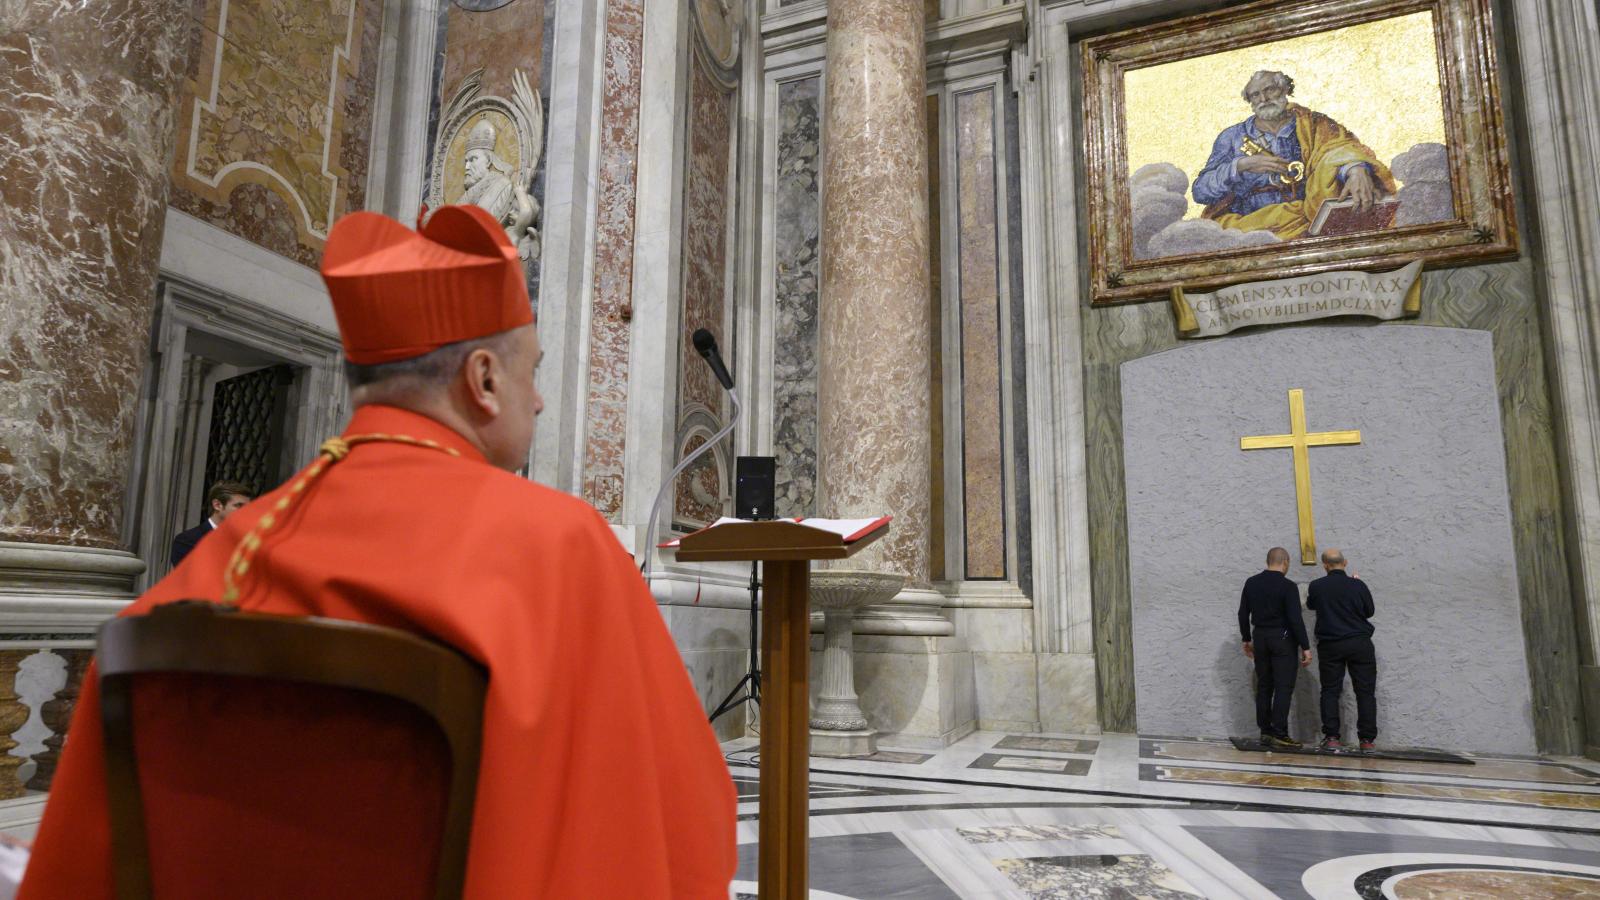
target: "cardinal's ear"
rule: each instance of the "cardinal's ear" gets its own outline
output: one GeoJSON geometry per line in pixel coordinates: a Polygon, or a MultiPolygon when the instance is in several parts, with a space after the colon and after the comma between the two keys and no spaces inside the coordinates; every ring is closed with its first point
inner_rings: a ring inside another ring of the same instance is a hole
{"type": "Polygon", "coordinates": [[[492,349],[480,347],[470,352],[464,360],[462,373],[471,402],[482,414],[490,418],[499,416],[503,407],[502,391],[504,386],[502,363],[492,349]]]}

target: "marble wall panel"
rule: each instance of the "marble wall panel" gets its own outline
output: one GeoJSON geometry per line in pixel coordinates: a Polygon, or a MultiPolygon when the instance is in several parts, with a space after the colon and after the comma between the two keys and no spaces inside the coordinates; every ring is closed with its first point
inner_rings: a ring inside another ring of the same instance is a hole
{"type": "Polygon", "coordinates": [[[950,578],[946,557],[946,508],[943,324],[943,282],[942,249],[943,211],[942,154],[942,97],[939,91],[927,94],[924,105],[928,195],[927,211],[929,276],[929,439],[929,576],[931,580],[944,581],[950,578]]]}
{"type": "MultiPolygon", "coordinates": [[[[683,290],[679,333],[677,421],[680,436],[696,416],[708,416],[719,428],[726,420],[724,392],[690,342],[691,334],[702,327],[716,334],[723,357],[731,366],[740,348],[733,345],[727,299],[728,238],[734,91],[715,80],[706,62],[696,53],[691,65],[688,106],[688,152],[683,191],[683,290]]],[[[681,479],[676,488],[673,522],[707,524],[725,513],[721,495],[727,492],[728,472],[715,472],[717,492],[714,498],[693,488],[699,479],[681,479]]]]}
{"type": "MultiPolygon", "coordinates": [[[[978,712],[973,655],[960,637],[924,637],[856,634],[852,642],[856,687],[867,721],[880,732],[879,739],[890,747],[910,749],[935,749],[951,745],[976,729],[978,712]]],[[[813,670],[818,670],[819,656],[813,655],[813,670]]]]}
{"type": "Polygon", "coordinates": [[[383,0],[267,0],[250,4],[195,0],[189,22],[189,71],[179,107],[177,152],[172,165],[172,206],[305,265],[316,265],[331,221],[364,205],[383,0]]]}
{"type": "Polygon", "coordinates": [[[443,81],[443,75],[447,51],[450,3],[446,2],[436,12],[433,43],[434,53],[431,69],[431,83],[433,87],[429,100],[429,109],[427,129],[427,145],[423,170],[414,174],[421,186],[423,198],[427,196],[434,155],[434,144],[444,104],[439,95],[443,81]]]}
{"type": "Polygon", "coordinates": [[[1002,93],[1005,126],[1006,172],[1007,247],[1011,329],[1010,342],[1012,405],[1011,410],[1014,519],[1008,526],[1015,537],[1016,568],[1014,578],[1025,596],[1032,597],[1032,520],[1030,484],[1027,364],[1026,356],[1025,299],[1021,177],[1022,173],[1020,130],[1017,95],[1010,81],[1002,93]]]}
{"type": "MultiPolygon", "coordinates": [[[[700,605],[664,605],[659,608],[668,630],[678,648],[704,710],[710,712],[731,694],[732,689],[749,670],[749,611],[700,605]]],[[[718,718],[712,725],[720,741],[743,736],[747,712],[754,707],[745,704],[718,718]]]]}
{"type": "MultiPolygon", "coordinates": [[[[733,649],[712,649],[708,650],[682,649],[680,652],[691,683],[700,699],[702,709],[708,712],[715,709],[731,692],[748,670],[748,651],[733,649]]],[[[746,704],[720,717],[711,724],[718,741],[727,741],[745,736],[746,712],[750,710],[750,705],[746,704]]]]}
{"type": "Polygon", "coordinates": [[[482,83],[486,92],[511,97],[512,73],[518,69],[526,74],[533,88],[539,91],[542,67],[544,16],[545,0],[514,0],[505,6],[486,12],[470,12],[453,3],[448,4],[444,66],[441,78],[439,96],[446,101],[454,94],[464,77],[479,69],[483,69],[482,83]]]}
{"type": "Polygon", "coordinates": [[[1004,478],[1000,377],[997,198],[995,172],[994,89],[960,93],[956,98],[959,277],[961,335],[962,469],[966,579],[1001,579],[1006,576],[1004,478]]]}
{"type": "Polygon", "coordinates": [[[1040,727],[1037,692],[1038,684],[1038,655],[1030,652],[973,652],[974,688],[978,712],[978,729],[988,731],[1038,731],[1040,727]]]}
{"type": "Polygon", "coordinates": [[[631,310],[641,62],[643,42],[644,12],[641,0],[618,0],[607,5],[604,44],[602,102],[595,234],[593,310],[589,339],[589,385],[586,405],[583,496],[611,521],[617,521],[622,510],[631,310]]]}
{"type": "MultiPolygon", "coordinates": [[[[1415,324],[1482,329],[1493,334],[1497,385],[1504,438],[1520,608],[1530,681],[1535,686],[1533,718],[1537,744],[1543,752],[1576,753],[1582,750],[1574,617],[1562,522],[1564,517],[1554,439],[1534,263],[1527,260],[1430,272],[1424,274],[1422,312],[1415,324]]],[[[1145,303],[1084,311],[1085,400],[1088,425],[1088,480],[1094,616],[1103,722],[1108,731],[1133,731],[1135,710],[1119,364],[1177,346],[1169,309],[1163,304],[1145,303]]],[[[1374,327],[1404,328],[1412,323],[1396,322],[1374,327]]]]}
{"type": "Polygon", "coordinates": [[[1090,560],[1094,618],[1093,622],[1103,728],[1111,732],[1134,732],[1135,706],[1132,651],[1131,594],[1129,590],[1119,365],[1123,362],[1177,346],[1166,307],[1148,303],[1086,310],[1083,322],[1087,489],[1090,518],[1090,560]]]}
{"type": "MultiPolygon", "coordinates": [[[[546,195],[547,156],[550,134],[549,128],[551,68],[555,34],[555,16],[560,0],[546,0],[542,4],[542,16],[539,65],[537,73],[541,102],[541,111],[545,124],[544,134],[545,148],[541,152],[534,174],[531,190],[532,195],[540,205],[541,211],[536,221],[542,236],[545,231],[545,215],[543,211],[546,195]]],[[[541,258],[530,260],[528,266],[530,270],[529,291],[537,314],[539,308],[542,280],[542,253],[541,258]]]]}
{"type": "Polygon", "coordinates": [[[781,84],[778,90],[777,163],[774,222],[776,266],[775,279],[774,406],[773,450],[777,464],[775,512],[780,518],[815,515],[817,467],[817,345],[819,217],[820,213],[820,78],[815,76],[781,84]]]}
{"type": "Polygon", "coordinates": [[[184,66],[185,4],[179,0],[99,0],[89,4],[11,3],[0,15],[0,182],[0,367],[0,540],[118,548],[139,384],[149,333],[173,146],[175,101],[184,66]]]}

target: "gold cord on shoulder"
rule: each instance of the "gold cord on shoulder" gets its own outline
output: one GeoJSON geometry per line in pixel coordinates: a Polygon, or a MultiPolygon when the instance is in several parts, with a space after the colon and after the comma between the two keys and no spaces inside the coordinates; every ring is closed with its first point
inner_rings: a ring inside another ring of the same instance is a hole
{"type": "Polygon", "coordinates": [[[237,544],[223,573],[222,603],[235,604],[241,595],[240,580],[250,572],[252,558],[262,545],[264,535],[283,517],[295,498],[300,497],[329,467],[345,458],[355,445],[382,442],[403,444],[437,450],[454,457],[460,457],[459,451],[430,440],[395,434],[370,433],[345,437],[332,437],[321,443],[318,459],[296,476],[288,492],[263,514],[237,544]]]}

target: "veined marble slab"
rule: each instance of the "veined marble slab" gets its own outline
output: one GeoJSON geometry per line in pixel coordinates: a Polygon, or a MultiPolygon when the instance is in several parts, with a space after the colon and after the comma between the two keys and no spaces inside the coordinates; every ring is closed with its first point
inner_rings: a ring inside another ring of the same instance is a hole
{"type": "Polygon", "coordinates": [[[1141,755],[1146,758],[1239,764],[1262,767],[1284,767],[1356,771],[1378,774],[1425,775],[1440,777],[1580,785],[1600,785],[1600,775],[1567,764],[1529,760],[1475,759],[1473,766],[1370,758],[1359,756],[1265,756],[1260,753],[1240,751],[1224,744],[1196,741],[1147,741],[1141,755]]]}
{"type": "Polygon", "coordinates": [[[1416,782],[1401,782],[1355,777],[1328,777],[1201,768],[1181,766],[1152,765],[1141,768],[1149,770],[1149,780],[1228,785],[1275,789],[1451,801],[1465,801],[1483,804],[1516,804],[1585,811],[1600,811],[1600,793],[1588,793],[1489,787],[1474,787],[1416,782]]]}

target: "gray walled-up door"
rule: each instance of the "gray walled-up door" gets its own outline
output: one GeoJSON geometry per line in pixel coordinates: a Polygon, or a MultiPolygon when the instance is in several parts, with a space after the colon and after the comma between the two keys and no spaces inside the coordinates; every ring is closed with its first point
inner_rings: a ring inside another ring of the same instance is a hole
{"type": "MultiPolygon", "coordinates": [[[[1482,330],[1418,327],[1301,327],[1200,342],[1127,362],[1121,366],[1129,567],[1138,730],[1143,733],[1219,736],[1256,733],[1251,687],[1252,665],[1242,652],[1236,614],[1242,581],[1261,569],[1272,545],[1291,551],[1290,578],[1303,584],[1324,572],[1300,562],[1294,469],[1290,449],[1241,450],[1240,437],[1290,432],[1289,389],[1302,389],[1307,431],[1360,430],[1361,444],[1309,448],[1311,503],[1318,548],[1339,547],[1375,595],[1380,742],[1461,750],[1533,753],[1535,742],[1492,337],[1482,330]]],[[[1291,724],[1299,737],[1318,737],[1316,665],[1301,672],[1291,724]]]]}

